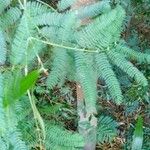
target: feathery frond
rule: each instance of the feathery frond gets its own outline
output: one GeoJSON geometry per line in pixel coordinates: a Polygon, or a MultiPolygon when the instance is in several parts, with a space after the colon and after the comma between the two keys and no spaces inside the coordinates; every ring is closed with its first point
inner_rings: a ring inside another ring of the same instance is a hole
{"type": "Polygon", "coordinates": [[[100,143],[107,142],[111,142],[113,139],[117,134],[117,126],[118,126],[117,122],[110,117],[108,116],[100,116],[98,120],[98,124],[97,135],[97,141],[100,143]]]}
{"type": "Polygon", "coordinates": [[[2,29],[6,29],[7,28],[11,26],[9,25],[12,25],[20,18],[21,14],[21,12],[19,8],[17,7],[10,7],[10,9],[5,13],[1,16],[0,17],[0,26],[2,29]]]}
{"type": "Polygon", "coordinates": [[[11,2],[11,0],[0,0],[0,15],[4,10],[11,2]]]}
{"type": "Polygon", "coordinates": [[[82,52],[76,52],[75,55],[76,74],[78,80],[82,88],[85,101],[85,102],[87,113],[91,114],[96,113],[96,98],[97,100],[96,91],[96,79],[94,79],[95,75],[94,76],[94,71],[92,67],[92,65],[88,65],[87,63],[87,59],[85,54],[82,52]]]}
{"type": "Polygon", "coordinates": [[[98,54],[96,54],[95,57],[96,64],[98,69],[98,73],[101,78],[104,79],[105,82],[108,87],[109,92],[112,97],[113,100],[118,104],[120,104],[123,100],[123,98],[120,86],[115,74],[114,73],[111,66],[109,62],[106,54],[102,53],[98,54]]]}
{"type": "Polygon", "coordinates": [[[75,0],[61,0],[58,4],[58,9],[60,10],[64,10],[71,6],[72,5],[77,1],[75,0]]]}
{"type": "Polygon", "coordinates": [[[32,1],[33,2],[29,1],[27,4],[27,9],[31,17],[33,17],[33,18],[43,14],[46,13],[52,12],[49,7],[42,4],[41,3],[32,1]]]}
{"type": "Polygon", "coordinates": [[[94,3],[88,6],[82,7],[78,9],[78,18],[80,19],[91,18],[96,17],[96,16],[101,14],[106,13],[111,10],[111,9],[110,5],[108,1],[99,1],[101,2],[94,3]]]}
{"type": "Polygon", "coordinates": [[[101,48],[103,50],[107,49],[107,47],[112,46],[110,45],[117,41],[118,41],[120,37],[122,21],[123,21],[125,14],[124,9],[123,11],[122,7],[119,6],[112,10],[107,13],[102,14],[101,16],[97,18],[91,23],[80,31],[76,33],[77,39],[77,43],[82,47],[92,49],[99,49],[101,52],[101,48]]]}
{"type": "Polygon", "coordinates": [[[54,54],[54,59],[52,67],[52,70],[48,77],[47,82],[47,86],[50,88],[54,87],[58,82],[59,81],[62,79],[64,79],[65,76],[67,71],[67,61],[68,59],[67,54],[65,49],[61,49],[55,48],[53,52],[54,54]]]}
{"type": "Polygon", "coordinates": [[[116,51],[122,54],[128,59],[140,62],[141,63],[148,63],[149,65],[150,61],[150,55],[148,54],[143,53],[139,52],[136,51],[128,47],[126,46],[128,45],[118,44],[115,49],[116,51]]]}
{"type": "Polygon", "coordinates": [[[5,126],[6,128],[5,119],[5,114],[3,104],[4,90],[3,91],[4,84],[4,80],[3,82],[4,78],[3,76],[0,72],[0,123],[1,121],[0,128],[0,136],[3,135],[6,129],[5,126]]]}
{"type": "Polygon", "coordinates": [[[123,71],[127,74],[128,74],[129,77],[134,78],[137,82],[138,83],[142,85],[144,87],[148,85],[147,79],[144,77],[143,73],[139,71],[136,67],[134,67],[132,63],[128,62],[125,58],[118,53],[116,53],[116,52],[112,50],[113,51],[109,51],[107,54],[110,59],[114,65],[115,64],[117,66],[123,71]]]}
{"type": "Polygon", "coordinates": [[[13,128],[13,131],[9,133],[9,139],[11,143],[11,145],[12,145],[14,150],[29,150],[26,145],[24,141],[21,140],[21,136],[22,136],[20,131],[17,131],[17,128],[15,131],[13,128]]]}
{"type": "Polygon", "coordinates": [[[47,147],[48,149],[57,150],[56,148],[62,148],[66,149],[65,148],[69,150],[70,149],[79,149],[83,148],[84,144],[84,142],[83,138],[79,133],[75,133],[68,131],[60,126],[56,125],[53,125],[51,124],[47,126],[47,147]]]}
{"type": "Polygon", "coordinates": [[[22,63],[22,65],[25,60],[27,53],[26,51],[28,46],[28,39],[30,36],[30,31],[28,22],[27,18],[27,14],[25,13],[24,13],[21,19],[18,27],[15,36],[12,46],[11,54],[10,59],[11,63],[14,65],[22,63]]]}

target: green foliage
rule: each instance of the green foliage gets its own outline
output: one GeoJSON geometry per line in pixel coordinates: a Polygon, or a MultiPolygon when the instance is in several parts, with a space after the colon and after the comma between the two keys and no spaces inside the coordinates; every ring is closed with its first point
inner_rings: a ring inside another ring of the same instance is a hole
{"type": "Polygon", "coordinates": [[[24,78],[20,72],[17,72],[12,74],[8,74],[0,75],[0,88],[1,86],[0,93],[0,102],[1,121],[0,132],[1,142],[5,143],[4,144],[4,150],[6,150],[12,148],[15,150],[19,149],[22,150],[27,150],[28,148],[25,143],[22,139],[22,135],[21,131],[17,128],[19,120],[19,118],[17,115],[18,108],[16,106],[16,100],[20,98],[29,88],[31,88],[37,79],[39,73],[37,71],[33,71],[25,77],[24,78]]]}
{"type": "Polygon", "coordinates": [[[100,53],[100,54],[95,56],[95,60],[98,67],[98,72],[101,78],[102,77],[104,79],[106,84],[107,84],[108,88],[113,99],[119,104],[121,101],[122,103],[122,95],[121,91],[120,86],[114,73],[112,70],[112,68],[108,60],[107,61],[107,57],[105,53],[100,53]]]}
{"type": "Polygon", "coordinates": [[[125,14],[125,13],[122,7],[120,6],[118,6],[114,9],[113,9],[107,13],[102,14],[101,16],[97,18],[90,24],[77,33],[77,41],[80,46],[85,48],[94,49],[98,49],[99,52],[106,51],[107,51],[108,48],[111,48],[111,45],[118,41],[120,37],[122,21],[123,21],[125,14]],[[107,17],[107,21],[106,19],[107,17]],[[111,27],[110,25],[111,23],[111,27]]]}
{"type": "Polygon", "coordinates": [[[78,18],[82,19],[87,18],[93,18],[99,15],[107,12],[111,10],[111,8],[109,4],[109,2],[105,1],[99,1],[101,2],[94,3],[88,6],[84,6],[79,9],[79,10],[77,11],[81,13],[78,13],[78,18]]]}
{"type": "Polygon", "coordinates": [[[127,61],[126,60],[126,59],[119,54],[114,51],[112,51],[108,53],[108,56],[113,63],[122,70],[130,77],[135,79],[136,82],[140,84],[144,87],[148,86],[148,84],[147,80],[144,76],[137,68],[133,66],[133,64],[127,61]]]}
{"type": "Polygon", "coordinates": [[[141,116],[139,116],[136,124],[134,133],[133,138],[132,146],[132,150],[141,150],[142,149],[143,141],[143,120],[141,116]]]}
{"type": "MultiPolygon", "coordinates": [[[[45,145],[46,149],[50,150],[60,149],[75,149],[73,150],[81,149],[84,145],[84,140],[82,136],[74,131],[71,132],[63,127],[62,128],[62,124],[57,123],[59,122],[58,119],[56,124],[54,120],[48,121],[50,120],[45,119],[46,134],[45,145]]],[[[34,148],[38,145],[39,139],[38,135],[37,135],[35,127],[36,125],[34,121],[29,118],[34,116],[31,115],[31,111],[30,105],[27,100],[29,99],[26,97],[24,97],[20,103],[22,107],[26,107],[26,111],[23,109],[18,110],[17,114],[21,117],[20,121],[19,122],[18,128],[22,130],[23,138],[27,143],[29,147],[29,149],[34,148]],[[24,122],[22,121],[23,119],[24,121],[24,122]]],[[[50,106],[48,105],[39,109],[41,113],[43,116],[46,115],[46,117],[54,117],[52,116],[59,118],[59,112],[60,112],[59,108],[60,109],[64,108],[60,105],[58,104],[56,105],[50,106]]],[[[62,114],[62,110],[61,112],[60,114],[62,114]]]]}
{"type": "Polygon", "coordinates": [[[0,65],[4,64],[6,60],[6,43],[4,34],[1,30],[0,32],[0,47],[1,51],[0,60],[0,65]]]}
{"type": "Polygon", "coordinates": [[[14,150],[18,149],[23,150],[28,150],[28,148],[26,144],[22,139],[22,133],[17,127],[18,124],[17,115],[15,111],[15,108],[11,107],[10,107],[6,109],[5,110],[2,104],[1,107],[1,121],[2,123],[0,129],[1,129],[0,136],[0,143],[2,143],[2,147],[0,147],[0,148],[4,148],[4,150],[12,149],[13,148],[14,150]],[[3,109],[3,113],[2,111],[3,109]]]}
{"type": "Polygon", "coordinates": [[[20,149],[21,150],[27,150],[28,149],[26,145],[25,146],[25,142],[20,139],[21,135],[21,132],[19,132],[16,130],[17,131],[13,130],[12,133],[10,130],[9,136],[10,137],[8,137],[12,146],[14,150],[20,149]]]}
{"type": "Polygon", "coordinates": [[[27,18],[26,14],[24,14],[21,19],[20,22],[19,27],[18,25],[17,31],[15,35],[15,38],[12,45],[12,48],[10,60],[13,65],[18,64],[22,62],[23,62],[23,60],[24,56],[28,55],[26,54],[26,50],[28,45],[28,39],[30,35],[29,27],[27,22],[27,18]],[[23,50],[20,50],[21,49],[23,50]]]}
{"type": "Polygon", "coordinates": [[[87,112],[90,114],[96,113],[96,97],[97,99],[96,94],[96,81],[95,77],[96,77],[93,69],[91,65],[87,64],[87,61],[86,54],[85,54],[82,52],[76,52],[75,56],[76,70],[78,80],[81,85],[82,89],[84,92],[84,96],[86,108],[87,112]]]}
{"type": "Polygon", "coordinates": [[[118,53],[119,52],[120,52],[124,55],[125,55],[126,58],[129,59],[140,62],[141,63],[148,63],[149,65],[150,61],[150,55],[141,53],[142,52],[138,52],[134,50],[132,50],[132,49],[127,47],[125,43],[123,44],[117,45],[116,49],[118,53]]]}
{"type": "Polygon", "coordinates": [[[0,19],[0,26],[2,29],[6,29],[12,25],[19,19],[21,14],[21,10],[17,7],[10,7],[6,13],[3,13],[0,17],[1,21],[0,19]]]}
{"type": "Polygon", "coordinates": [[[124,112],[126,116],[134,114],[139,108],[139,104],[140,106],[138,99],[137,101],[131,102],[130,101],[127,105],[126,103],[125,111],[124,112]]]}
{"type": "Polygon", "coordinates": [[[32,1],[33,2],[29,1],[27,4],[27,9],[29,12],[31,17],[35,18],[36,17],[45,13],[52,12],[52,10],[46,6],[40,3],[32,1]]]}
{"type": "Polygon", "coordinates": [[[0,15],[5,9],[11,2],[10,0],[4,0],[6,1],[1,0],[0,3],[1,3],[0,8],[0,15]]]}
{"type": "Polygon", "coordinates": [[[35,83],[39,75],[39,72],[37,71],[33,71],[26,76],[24,78],[22,75],[19,70],[15,72],[11,74],[13,75],[8,75],[5,80],[4,91],[5,95],[4,96],[4,106],[7,107],[9,105],[13,104],[17,100],[23,95],[27,92],[27,90],[31,88],[35,83]]]}
{"type": "Polygon", "coordinates": [[[4,85],[3,80],[3,76],[4,75],[0,74],[0,115],[1,113],[0,121],[1,123],[0,128],[0,132],[2,135],[3,131],[5,131],[5,117],[3,105],[3,83],[4,85]]]}
{"type": "Polygon", "coordinates": [[[72,3],[73,5],[76,0],[61,0],[58,5],[58,9],[62,10],[66,9],[72,5],[72,3]]]}
{"type": "MultiPolygon", "coordinates": [[[[147,81],[141,72],[136,68],[129,62],[124,58],[126,55],[130,56],[129,59],[134,55],[134,59],[141,62],[142,59],[146,64],[149,60],[149,55],[145,54],[138,55],[128,48],[119,48],[121,40],[120,38],[121,28],[125,13],[121,6],[115,6],[117,7],[106,12],[105,11],[95,19],[94,18],[93,22],[83,27],[79,27],[80,22],[77,21],[78,17],[76,18],[72,17],[74,12],[70,12],[69,16],[69,11],[65,14],[53,13],[51,14],[49,13],[41,18],[48,18],[53,22],[49,22],[45,19],[43,20],[39,18],[40,22],[39,25],[46,25],[50,26],[46,28],[44,27],[41,31],[42,35],[47,38],[51,41],[56,41],[56,44],[60,42],[64,45],[68,45],[72,44],[82,48],[86,49],[90,52],[94,51],[96,54],[90,56],[99,57],[103,51],[106,56],[105,61],[108,61],[106,64],[102,62],[105,65],[109,63],[109,61],[123,70],[128,76],[135,79],[137,83],[142,85],[143,87],[147,87],[147,81]],[[121,53],[118,49],[123,49],[127,54],[121,53]],[[66,18],[69,18],[70,22],[65,23],[66,18]],[[48,29],[49,33],[45,33],[48,29]],[[57,18],[55,23],[54,18],[57,18]],[[63,19],[64,23],[61,23],[63,19]],[[71,32],[73,34],[67,34],[71,32]],[[76,21],[76,25],[74,22],[76,21]],[[68,38],[69,35],[69,40],[68,38]]],[[[70,74],[65,68],[68,68],[68,65],[72,65],[77,64],[80,59],[76,60],[76,54],[80,52],[74,52],[68,49],[70,48],[68,46],[62,55],[59,52],[55,58],[56,48],[54,48],[54,58],[52,70],[48,78],[47,85],[51,88],[56,85],[61,77],[61,80],[70,74]],[[73,58],[69,58],[70,55],[73,58]],[[72,59],[71,63],[69,59],[72,59]],[[65,58],[67,56],[68,60],[65,58]],[[62,73],[60,76],[60,71],[62,73]]],[[[119,83],[111,69],[111,67],[106,66],[106,73],[101,73],[102,71],[101,67],[99,63],[100,61],[97,57],[96,62],[99,69],[98,73],[100,77],[104,79],[108,87],[110,94],[116,103],[120,104],[123,101],[119,83]],[[110,78],[107,78],[107,75],[111,72],[110,78]],[[112,78],[113,75],[113,80],[112,78]]],[[[92,107],[88,93],[92,93],[90,95],[94,94],[95,89],[93,85],[91,89],[87,89],[92,84],[88,84],[84,90],[84,96],[89,98],[89,103],[92,107]]],[[[74,79],[78,78],[78,70],[77,72],[76,76],[74,79]]],[[[90,78],[87,81],[87,83],[91,83],[90,78]]],[[[81,86],[84,81],[80,80],[81,86]]],[[[96,12],[96,8],[91,6],[96,12]]],[[[93,63],[89,64],[92,68],[93,63]]],[[[77,66],[74,67],[78,69],[79,65],[77,66]]],[[[83,68],[83,64],[79,67],[83,68]]],[[[90,16],[93,16],[92,12],[90,16]]],[[[95,99],[93,95],[93,101],[95,99]]],[[[89,113],[91,110],[89,108],[89,113]]],[[[86,55],[83,57],[87,57],[86,55]]],[[[88,60],[86,60],[88,64],[88,60]]],[[[95,81],[96,79],[92,80],[95,81]]],[[[81,68],[80,71],[81,74],[81,68]]],[[[62,49],[61,52],[62,54],[62,49]]],[[[94,59],[96,58],[91,58],[94,59]]],[[[93,104],[94,106],[94,101],[93,104]]]]}
{"type": "Polygon", "coordinates": [[[117,129],[118,125],[117,122],[110,117],[108,116],[100,116],[98,120],[98,125],[97,134],[98,132],[97,136],[97,140],[99,143],[108,142],[112,142],[112,141],[117,134],[117,129]]]}
{"type": "Polygon", "coordinates": [[[54,51],[54,59],[52,67],[51,73],[48,77],[47,82],[47,84],[49,88],[53,88],[62,78],[62,74],[65,77],[67,70],[67,62],[68,58],[67,56],[68,56],[65,50],[63,49],[57,49],[57,47],[54,51]],[[63,65],[60,65],[61,64],[63,65]]]}
{"type": "MultiPolygon", "coordinates": [[[[20,1],[0,0],[0,145],[2,150],[17,150],[40,149],[45,148],[49,150],[78,150],[84,149],[85,143],[84,137],[75,131],[68,130],[73,125],[67,126],[65,120],[69,121],[66,111],[70,111],[75,116],[81,112],[72,111],[76,106],[76,102],[68,108],[67,99],[64,103],[61,92],[61,96],[57,97],[58,87],[67,85],[66,80],[81,87],[83,94],[83,101],[85,108],[86,115],[89,117],[87,122],[91,122],[90,117],[94,116],[97,112],[97,80],[102,79],[107,87],[113,103],[121,105],[122,103],[126,104],[126,107],[131,106],[131,108],[124,110],[125,116],[134,114],[139,107],[139,102],[138,105],[133,102],[131,105],[127,105],[127,100],[123,99],[130,97],[135,100],[140,97],[137,95],[135,99],[130,94],[130,90],[126,93],[121,86],[123,84],[117,79],[121,79],[118,74],[117,69],[126,74],[129,79],[135,79],[134,83],[136,87],[140,87],[143,91],[141,100],[147,91],[148,85],[148,81],[142,72],[137,69],[137,64],[132,62],[150,64],[150,55],[147,53],[138,52],[123,39],[125,30],[129,27],[130,18],[128,13],[125,13],[125,9],[131,9],[126,5],[131,5],[131,1],[107,1],[103,0],[89,5],[77,7],[75,10],[71,8],[77,0],[62,0],[58,2],[57,10],[53,9],[45,3],[33,1],[24,2],[20,1]],[[42,88],[40,92],[34,86],[39,76],[39,71],[32,71],[34,67],[43,71],[42,77],[40,77],[38,83],[42,88]],[[42,118],[44,119],[46,130],[46,137],[43,136],[44,124],[42,118]],[[51,97],[50,93],[54,88],[55,98],[51,97]],[[49,75],[44,66],[48,62],[49,75]],[[38,113],[38,107],[42,116],[38,113]],[[50,55],[46,52],[50,50],[50,55]],[[28,90],[28,96],[26,93],[28,90]]],[[[97,143],[111,143],[117,135],[117,122],[107,115],[98,117],[97,131],[97,143]]],[[[142,119],[139,117],[135,130],[133,144],[137,146],[136,138],[143,136],[142,125],[142,119]]],[[[73,93],[74,100],[77,93],[73,93]]],[[[76,130],[77,125],[71,129],[76,130]]]]}
{"type": "Polygon", "coordinates": [[[46,142],[47,149],[54,150],[62,149],[67,150],[71,149],[72,150],[78,149],[82,149],[84,145],[84,140],[82,136],[77,133],[73,133],[64,129],[60,126],[50,124],[50,126],[48,123],[47,128],[47,144],[46,142]]]}

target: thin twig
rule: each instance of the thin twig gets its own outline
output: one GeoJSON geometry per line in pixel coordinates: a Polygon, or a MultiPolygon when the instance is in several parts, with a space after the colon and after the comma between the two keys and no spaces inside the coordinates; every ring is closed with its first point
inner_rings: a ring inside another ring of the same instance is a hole
{"type": "Polygon", "coordinates": [[[24,7],[21,1],[22,0],[18,0],[18,2],[20,5],[23,10],[24,8],[24,7]]]}
{"type": "Polygon", "coordinates": [[[29,37],[28,40],[29,41],[33,40],[41,42],[45,44],[50,45],[56,47],[58,47],[70,50],[79,51],[93,53],[99,53],[99,51],[97,50],[94,51],[92,50],[81,49],[79,48],[66,46],[64,45],[60,45],[55,43],[49,42],[51,41],[46,41],[38,39],[33,37],[29,37]]]}
{"type": "Polygon", "coordinates": [[[44,71],[42,72],[47,73],[47,69],[45,69],[42,61],[39,55],[37,54],[36,54],[38,61],[38,62],[41,66],[41,67],[40,71],[44,71]]]}

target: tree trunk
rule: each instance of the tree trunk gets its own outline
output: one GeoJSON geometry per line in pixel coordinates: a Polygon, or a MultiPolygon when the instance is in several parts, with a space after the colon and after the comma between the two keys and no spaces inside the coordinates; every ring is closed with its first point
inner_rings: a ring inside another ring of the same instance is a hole
{"type": "MultiPolygon", "coordinates": [[[[87,115],[85,110],[84,97],[82,89],[82,87],[77,82],[76,86],[77,94],[77,109],[79,117],[78,125],[78,129],[80,134],[83,135],[84,139],[85,139],[85,143],[84,150],[95,150],[96,148],[96,133],[97,123],[97,119],[94,115],[94,114],[90,116],[87,115]]],[[[77,0],[76,3],[73,4],[71,8],[72,9],[74,10],[80,8],[82,6],[86,6],[91,4],[97,1],[95,0],[77,0]]],[[[90,22],[89,18],[86,18],[82,20],[82,24],[88,24],[90,22]]]]}

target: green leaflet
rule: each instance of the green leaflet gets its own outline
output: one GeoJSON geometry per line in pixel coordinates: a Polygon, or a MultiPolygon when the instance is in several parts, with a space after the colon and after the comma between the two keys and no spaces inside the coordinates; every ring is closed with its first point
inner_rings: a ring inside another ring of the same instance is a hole
{"type": "Polygon", "coordinates": [[[51,72],[47,79],[47,86],[51,89],[60,81],[62,80],[62,75],[64,78],[67,72],[67,63],[68,55],[65,49],[61,49],[55,48],[54,51],[54,58],[51,70],[51,72]]]}
{"type": "Polygon", "coordinates": [[[86,110],[88,114],[91,114],[96,113],[96,99],[97,101],[96,93],[97,95],[96,90],[97,92],[96,85],[96,81],[95,76],[94,72],[95,73],[92,67],[92,65],[87,64],[87,59],[88,59],[86,55],[82,52],[76,52],[75,55],[75,61],[76,65],[75,63],[76,69],[76,75],[81,86],[83,91],[85,102],[86,110]]]}
{"type": "Polygon", "coordinates": [[[3,76],[0,72],[0,134],[2,134],[5,130],[5,124],[6,126],[5,122],[5,118],[3,106],[3,98],[2,100],[3,96],[3,92],[4,94],[3,89],[3,76]]]}
{"type": "Polygon", "coordinates": [[[116,76],[113,70],[112,71],[112,67],[109,62],[107,58],[107,55],[103,53],[99,53],[101,54],[96,54],[95,57],[95,61],[98,69],[98,73],[100,77],[104,79],[106,84],[108,87],[109,92],[111,96],[116,103],[119,104],[123,102],[123,98],[121,90],[120,85],[116,76]]]}
{"type": "Polygon", "coordinates": [[[92,4],[88,6],[81,7],[79,10],[80,13],[78,14],[78,18],[82,19],[87,18],[91,18],[96,17],[96,16],[107,12],[111,10],[111,9],[110,5],[108,1],[99,1],[99,2],[92,4]]]}
{"type": "Polygon", "coordinates": [[[114,138],[115,137],[117,136],[117,126],[118,126],[117,122],[110,117],[108,116],[103,116],[103,115],[99,117],[98,121],[97,136],[97,141],[98,143],[111,142],[114,138]]]}
{"type": "Polygon", "coordinates": [[[119,6],[106,13],[105,13],[93,20],[93,22],[86,26],[78,32],[76,32],[76,39],[78,44],[82,47],[91,49],[95,49],[99,48],[101,53],[101,51],[106,51],[107,48],[112,44],[120,39],[121,28],[122,24],[125,14],[124,9],[120,6],[119,6]]]}
{"type": "Polygon", "coordinates": [[[63,105],[64,104],[61,104],[57,103],[59,104],[53,106],[49,106],[45,105],[47,106],[41,106],[43,107],[39,108],[40,113],[43,114],[50,116],[53,115],[57,114],[60,110],[63,105]]]}
{"type": "Polygon", "coordinates": [[[0,27],[0,65],[3,65],[5,63],[6,59],[6,44],[5,37],[3,31],[2,32],[0,27]]]}
{"type": "Polygon", "coordinates": [[[33,71],[26,76],[21,79],[20,85],[20,89],[19,93],[18,98],[23,95],[26,91],[32,87],[33,87],[33,86],[38,78],[39,76],[39,72],[40,71],[36,70],[34,71],[33,71]]]}
{"type": "Polygon", "coordinates": [[[51,150],[59,150],[63,149],[68,150],[72,150],[83,149],[84,145],[84,140],[82,136],[78,133],[69,131],[64,128],[63,127],[58,125],[54,125],[51,123],[52,124],[47,124],[46,127],[47,134],[46,138],[47,138],[46,146],[48,150],[50,149],[51,150]]]}
{"type": "Polygon", "coordinates": [[[21,132],[17,131],[17,129],[15,130],[14,128],[13,131],[9,133],[10,135],[9,139],[11,144],[13,145],[13,150],[29,150],[25,143],[21,138],[22,134],[21,136],[21,132]]]}
{"type": "Polygon", "coordinates": [[[115,50],[123,55],[128,59],[140,62],[141,63],[146,63],[144,64],[148,63],[149,65],[150,61],[150,55],[145,53],[139,52],[136,51],[128,47],[126,43],[125,44],[121,42],[119,42],[121,43],[117,45],[115,49],[115,50]]]}
{"type": "Polygon", "coordinates": [[[44,13],[52,12],[51,8],[50,10],[49,7],[38,2],[34,1],[30,2],[32,1],[28,1],[27,4],[27,10],[29,10],[31,17],[35,17],[40,15],[44,13]]]}
{"type": "Polygon", "coordinates": [[[116,52],[112,50],[108,52],[107,55],[108,57],[112,62],[114,64],[127,74],[128,76],[134,79],[135,79],[135,81],[144,87],[148,86],[148,84],[147,80],[141,71],[140,71],[130,62],[126,60],[123,56],[118,53],[116,53],[116,52]]]}
{"type": "Polygon", "coordinates": [[[61,0],[58,4],[58,9],[60,10],[64,10],[71,6],[74,2],[75,3],[76,0],[61,0]]]}
{"type": "Polygon", "coordinates": [[[135,131],[134,132],[132,146],[132,150],[141,150],[142,149],[143,141],[143,118],[140,116],[139,115],[137,122],[135,126],[135,131]]]}
{"type": "Polygon", "coordinates": [[[16,65],[21,63],[22,64],[25,60],[27,54],[26,54],[27,52],[26,51],[28,47],[28,39],[30,35],[30,31],[28,21],[26,12],[25,11],[21,19],[16,32],[14,40],[13,40],[11,52],[10,59],[11,64],[16,65]]]}
{"type": "Polygon", "coordinates": [[[4,11],[7,6],[11,3],[11,0],[0,0],[0,14],[4,11]]]}
{"type": "Polygon", "coordinates": [[[16,24],[16,21],[20,18],[21,14],[21,10],[17,7],[11,7],[8,11],[3,13],[0,17],[0,26],[2,29],[6,29],[12,25],[14,25],[15,22],[16,24]]]}
{"type": "Polygon", "coordinates": [[[27,90],[33,87],[37,79],[38,79],[39,73],[36,69],[35,71],[30,72],[26,77],[22,76],[21,72],[13,73],[13,75],[9,75],[10,78],[7,78],[5,83],[6,83],[4,91],[5,92],[4,99],[4,106],[6,107],[12,104],[27,92],[27,90]]]}

